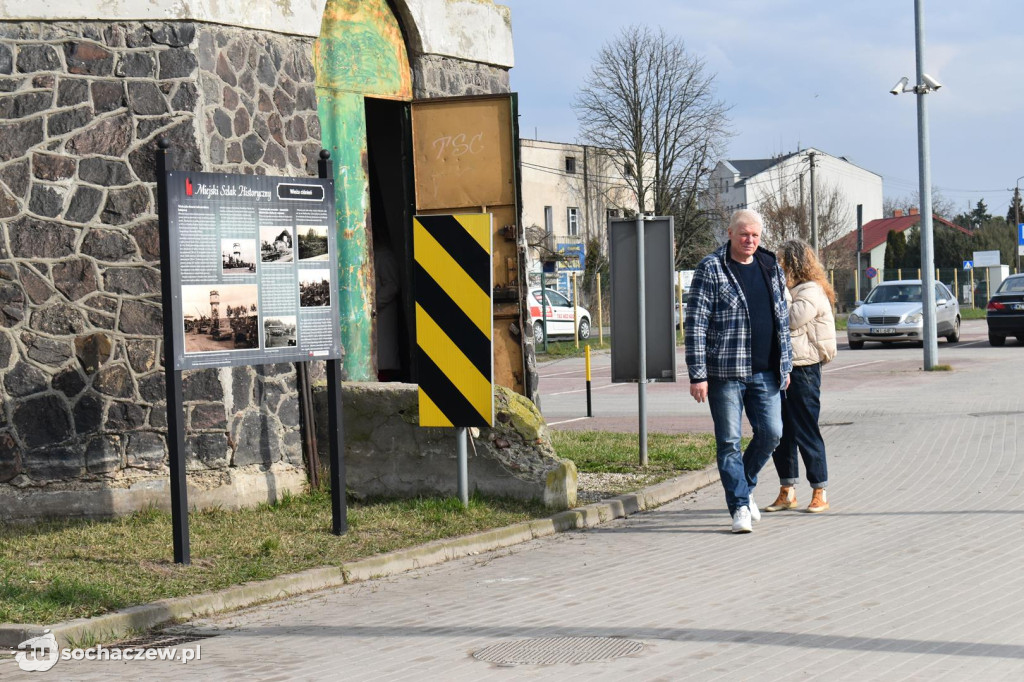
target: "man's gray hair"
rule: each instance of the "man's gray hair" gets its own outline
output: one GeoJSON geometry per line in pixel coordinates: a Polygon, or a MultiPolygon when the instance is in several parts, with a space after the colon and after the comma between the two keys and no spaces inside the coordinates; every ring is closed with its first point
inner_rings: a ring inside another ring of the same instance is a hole
{"type": "Polygon", "coordinates": [[[764,225],[763,218],[757,211],[750,209],[738,209],[732,214],[728,228],[731,231],[735,226],[750,224],[756,224],[763,229],[764,225]]]}

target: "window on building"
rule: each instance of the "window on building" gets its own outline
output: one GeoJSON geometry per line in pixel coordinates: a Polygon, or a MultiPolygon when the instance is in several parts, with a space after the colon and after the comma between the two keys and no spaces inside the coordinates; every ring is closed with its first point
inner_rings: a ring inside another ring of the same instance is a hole
{"type": "Polygon", "coordinates": [[[544,206],[544,220],[545,234],[549,235],[553,233],[553,210],[551,206],[544,206]]]}
{"type": "Polygon", "coordinates": [[[607,211],[607,218],[611,219],[620,217],[621,213],[620,209],[614,208],[608,208],[607,211]]]}
{"type": "Polygon", "coordinates": [[[568,174],[576,174],[576,161],[575,157],[570,157],[566,156],[565,159],[565,172],[568,174]]]}
{"type": "Polygon", "coordinates": [[[568,228],[567,232],[569,236],[579,236],[579,209],[575,207],[569,207],[567,210],[567,222],[568,228]]]}
{"type": "Polygon", "coordinates": [[[634,171],[633,164],[629,161],[624,162],[624,176],[628,178],[634,176],[634,171]]]}

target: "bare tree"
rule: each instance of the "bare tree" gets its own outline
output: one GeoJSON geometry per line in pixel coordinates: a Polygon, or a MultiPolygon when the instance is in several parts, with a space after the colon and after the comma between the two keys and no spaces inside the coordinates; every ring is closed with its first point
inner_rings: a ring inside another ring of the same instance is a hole
{"type": "MultiPolygon", "coordinates": [[[[690,243],[689,232],[709,229],[709,222],[698,209],[698,195],[706,189],[707,177],[728,133],[727,107],[714,96],[714,75],[707,72],[702,59],[687,52],[681,39],[669,37],[661,30],[654,32],[645,27],[632,26],[624,29],[618,37],[602,47],[574,104],[584,141],[605,149],[620,168],[641,212],[653,209],[657,215],[675,215],[674,211],[686,209],[676,216],[677,244],[690,243]]],[[[681,256],[677,247],[677,264],[681,256]]]]}
{"type": "MultiPolygon", "coordinates": [[[[785,178],[780,176],[772,182],[772,191],[766,193],[757,207],[765,222],[763,242],[767,248],[774,249],[786,240],[796,238],[811,242],[811,218],[810,189],[804,183],[804,173],[785,178]]],[[[849,210],[843,193],[838,187],[826,182],[815,181],[815,212],[817,216],[818,245],[827,245],[844,236],[849,220],[849,210]]],[[[839,264],[840,255],[836,250],[819,249],[825,267],[845,267],[846,263],[839,264]]]]}
{"type": "MultiPolygon", "coordinates": [[[[910,214],[910,209],[919,209],[921,204],[919,190],[907,196],[885,197],[883,201],[883,218],[889,218],[894,217],[894,211],[901,210],[905,216],[910,214]]],[[[957,213],[954,203],[941,194],[938,188],[933,186],[931,196],[933,214],[944,218],[951,221],[957,213]]]]}

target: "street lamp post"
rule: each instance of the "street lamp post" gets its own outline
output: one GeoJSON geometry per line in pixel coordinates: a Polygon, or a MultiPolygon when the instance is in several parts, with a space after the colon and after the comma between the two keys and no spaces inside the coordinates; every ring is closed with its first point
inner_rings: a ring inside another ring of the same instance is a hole
{"type": "Polygon", "coordinates": [[[925,96],[941,87],[940,83],[924,72],[924,47],[923,0],[915,0],[916,85],[910,87],[905,76],[890,92],[895,95],[913,91],[917,96],[919,165],[919,191],[921,199],[920,215],[921,241],[922,294],[924,370],[931,371],[937,363],[938,357],[935,312],[935,280],[932,207],[927,109],[925,96]]]}

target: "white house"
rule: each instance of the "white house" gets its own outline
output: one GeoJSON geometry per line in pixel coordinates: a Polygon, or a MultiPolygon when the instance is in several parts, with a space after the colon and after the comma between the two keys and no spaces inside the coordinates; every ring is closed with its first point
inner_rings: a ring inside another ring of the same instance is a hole
{"type": "Polygon", "coordinates": [[[520,139],[520,154],[522,189],[522,221],[529,245],[529,272],[532,283],[539,283],[543,261],[557,254],[564,256],[557,265],[559,279],[547,285],[564,290],[568,282],[566,273],[586,267],[583,259],[574,259],[574,253],[585,254],[588,241],[597,239],[603,253],[607,253],[607,219],[637,212],[637,201],[627,182],[628,168],[623,168],[607,151],[594,146],[548,141],[520,139]]]}
{"type": "Polygon", "coordinates": [[[821,216],[821,207],[830,197],[836,200],[837,224],[826,233],[818,232],[821,247],[856,228],[856,206],[862,205],[862,222],[866,223],[882,217],[883,190],[881,176],[857,166],[844,157],[835,157],[814,148],[810,148],[772,158],[719,161],[710,176],[709,193],[716,206],[727,214],[737,209],[746,208],[763,211],[767,205],[782,203],[809,206],[811,190],[811,164],[814,164],[815,199],[821,216]]]}

